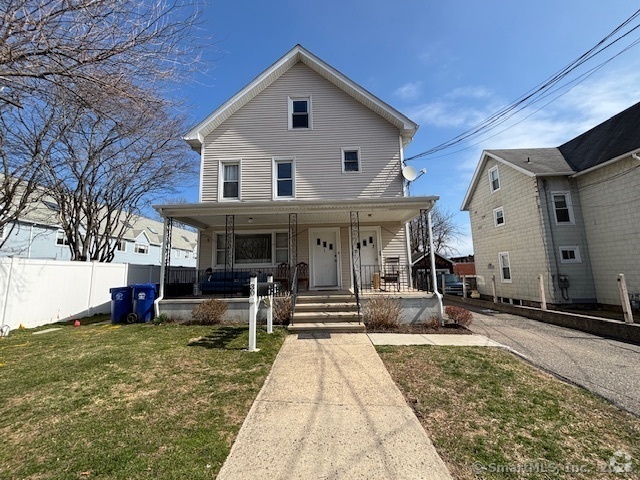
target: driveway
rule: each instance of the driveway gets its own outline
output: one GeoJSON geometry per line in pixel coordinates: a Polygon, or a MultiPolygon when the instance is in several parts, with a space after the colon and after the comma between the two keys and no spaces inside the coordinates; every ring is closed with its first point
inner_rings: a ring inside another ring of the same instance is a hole
{"type": "Polygon", "coordinates": [[[474,320],[470,328],[474,332],[510,347],[536,365],[585,388],[607,399],[622,408],[640,417],[640,346],[609,339],[582,332],[561,327],[514,315],[490,311],[465,305],[465,308],[474,311],[474,320]]]}

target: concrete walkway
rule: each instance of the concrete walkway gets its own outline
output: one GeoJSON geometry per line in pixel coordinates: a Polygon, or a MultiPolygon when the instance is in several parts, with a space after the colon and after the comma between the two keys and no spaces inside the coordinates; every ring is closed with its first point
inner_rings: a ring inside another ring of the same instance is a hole
{"type": "Polygon", "coordinates": [[[366,334],[332,334],[326,338],[300,335],[287,338],[262,389],[248,414],[229,455],[217,479],[451,479],[450,474],[415,415],[392,380],[366,334]]]}

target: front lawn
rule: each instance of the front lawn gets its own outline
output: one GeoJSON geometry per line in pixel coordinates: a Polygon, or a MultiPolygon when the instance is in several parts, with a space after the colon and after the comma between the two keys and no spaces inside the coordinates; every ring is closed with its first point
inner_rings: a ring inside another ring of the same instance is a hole
{"type": "Polygon", "coordinates": [[[61,330],[35,335],[32,330],[12,331],[8,338],[0,339],[0,439],[0,478],[41,479],[85,478],[90,479],[182,479],[215,478],[248,411],[267,375],[286,334],[281,328],[271,335],[258,331],[258,353],[247,353],[248,328],[232,326],[211,327],[172,325],[104,325],[63,326],[61,330]]]}
{"type": "Polygon", "coordinates": [[[640,479],[640,419],[615,407],[582,389],[565,383],[533,367],[510,353],[498,348],[417,346],[401,347],[379,346],[378,350],[387,368],[432,439],[436,448],[456,479],[492,479],[519,478],[542,479],[568,478],[573,479],[640,479]]]}

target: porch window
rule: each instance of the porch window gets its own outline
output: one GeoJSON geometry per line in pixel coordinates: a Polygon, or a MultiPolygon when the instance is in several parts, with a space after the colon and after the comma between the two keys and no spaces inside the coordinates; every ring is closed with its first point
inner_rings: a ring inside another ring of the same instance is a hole
{"type": "Polygon", "coordinates": [[[499,255],[499,259],[501,278],[501,283],[511,283],[511,279],[510,260],[508,252],[502,252],[497,255],[499,255]]]}
{"type": "Polygon", "coordinates": [[[356,172],[360,171],[360,153],[359,149],[342,149],[343,165],[343,172],[356,172]]]}
{"type": "MultiPolygon", "coordinates": [[[[234,264],[239,265],[270,264],[288,262],[288,235],[285,231],[276,233],[240,233],[235,235],[234,256],[234,264]]],[[[216,234],[216,264],[221,266],[225,264],[225,242],[226,238],[225,234],[216,234]]]]}
{"type": "Polygon", "coordinates": [[[571,201],[569,192],[552,192],[552,199],[554,207],[556,224],[573,224],[574,222],[573,211],[571,205],[571,201]]]}
{"type": "Polygon", "coordinates": [[[220,179],[219,186],[221,194],[219,198],[224,199],[236,200],[240,198],[240,192],[241,170],[239,161],[230,162],[226,161],[220,163],[220,179]]]}

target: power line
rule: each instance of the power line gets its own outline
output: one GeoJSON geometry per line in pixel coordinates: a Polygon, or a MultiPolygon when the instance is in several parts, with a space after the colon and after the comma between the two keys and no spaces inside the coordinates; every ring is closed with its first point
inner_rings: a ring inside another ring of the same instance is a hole
{"type": "MultiPolygon", "coordinates": [[[[566,83],[560,84],[569,74],[593,58],[614,45],[635,31],[640,28],[640,23],[615,38],[612,38],[624,29],[640,16],[640,8],[626,20],[595,45],[572,62],[537,85],[508,105],[504,107],[464,132],[426,151],[410,157],[404,161],[408,161],[427,156],[465,142],[497,127],[505,122],[519,112],[534,104],[575,83],[572,87],[554,97],[547,103],[525,118],[527,118],[569,91],[615,58],[639,43],[640,39],[636,39],[629,45],[597,66],[566,83]]],[[[508,127],[495,135],[513,127],[522,121],[508,127]]]]}

